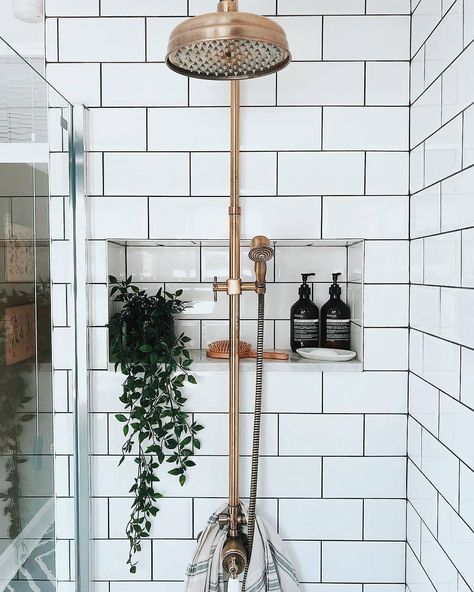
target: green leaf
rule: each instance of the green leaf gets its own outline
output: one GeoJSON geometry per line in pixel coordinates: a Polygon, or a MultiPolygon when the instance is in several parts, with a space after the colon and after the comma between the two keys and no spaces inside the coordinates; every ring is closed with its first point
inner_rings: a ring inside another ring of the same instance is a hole
{"type": "Polygon", "coordinates": [[[149,353],[153,351],[153,349],[150,345],[146,344],[144,344],[139,347],[140,352],[149,353]]]}
{"type": "Polygon", "coordinates": [[[197,384],[197,382],[194,376],[193,375],[189,375],[188,378],[188,382],[192,384],[197,384]]]}
{"type": "Polygon", "coordinates": [[[127,420],[126,416],[125,416],[122,414],[118,414],[114,417],[120,422],[126,422],[127,420]]]}

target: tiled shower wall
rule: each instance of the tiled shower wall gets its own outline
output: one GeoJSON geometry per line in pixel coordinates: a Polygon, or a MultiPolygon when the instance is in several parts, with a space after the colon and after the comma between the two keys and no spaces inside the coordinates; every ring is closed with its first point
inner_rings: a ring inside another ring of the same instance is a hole
{"type": "Polygon", "coordinates": [[[457,1],[421,0],[414,9],[412,34],[411,205],[411,279],[408,498],[408,525],[407,583],[411,592],[433,590],[466,591],[474,589],[474,238],[474,106],[474,4],[471,0],[457,1]]]}
{"type": "MultiPolygon", "coordinates": [[[[365,302],[371,318],[364,337],[366,373],[295,373],[289,368],[267,373],[267,403],[260,508],[287,538],[306,592],[349,592],[403,590],[405,579],[405,544],[406,407],[408,348],[408,173],[409,2],[402,0],[241,0],[241,9],[275,16],[288,32],[294,60],[285,72],[242,85],[242,177],[243,233],[247,238],[262,233],[273,239],[365,239],[365,302]]],[[[169,71],[163,63],[169,30],[188,15],[214,9],[214,3],[201,0],[95,0],[62,2],[46,0],[48,77],[70,100],[89,106],[90,281],[102,295],[97,302],[99,314],[106,314],[107,240],[223,239],[227,231],[228,85],[184,79],[169,71]]],[[[153,539],[145,545],[138,576],[129,575],[124,565],[127,546],[123,531],[133,466],[127,462],[117,470],[120,440],[115,419],[121,378],[107,370],[107,331],[91,325],[91,422],[93,434],[93,575],[99,591],[168,592],[181,591],[184,568],[206,516],[226,494],[226,373],[198,371],[198,386],[190,391],[190,409],[201,416],[207,428],[198,465],[185,490],[163,481],[167,494],[153,539]]],[[[60,578],[65,586],[73,577],[70,558],[72,534],[67,522],[71,485],[64,470],[59,502],[60,578]]],[[[244,415],[250,411],[252,375],[244,373],[244,415]]],[[[244,446],[243,475],[248,476],[248,441],[244,446]]],[[[58,422],[67,427],[70,415],[58,412],[58,422]]],[[[56,352],[67,349],[67,340],[56,340],[56,352]]]]}

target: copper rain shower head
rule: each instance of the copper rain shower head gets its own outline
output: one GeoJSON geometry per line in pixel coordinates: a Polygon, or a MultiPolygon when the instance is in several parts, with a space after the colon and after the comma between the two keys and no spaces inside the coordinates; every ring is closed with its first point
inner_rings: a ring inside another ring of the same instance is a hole
{"type": "Polygon", "coordinates": [[[284,30],[275,22],[265,17],[237,11],[237,2],[232,0],[223,0],[218,3],[217,12],[190,18],[179,25],[172,31],[169,42],[166,63],[172,70],[189,77],[213,80],[236,80],[249,79],[271,74],[285,67],[292,60],[284,30]]]}

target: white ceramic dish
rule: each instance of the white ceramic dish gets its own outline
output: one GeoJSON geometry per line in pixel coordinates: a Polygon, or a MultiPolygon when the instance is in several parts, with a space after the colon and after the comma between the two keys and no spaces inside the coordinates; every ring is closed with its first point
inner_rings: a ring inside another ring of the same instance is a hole
{"type": "Polygon", "coordinates": [[[357,353],[352,351],[328,348],[300,348],[296,350],[298,354],[305,358],[322,361],[333,362],[340,362],[352,360],[356,357],[357,353]]]}

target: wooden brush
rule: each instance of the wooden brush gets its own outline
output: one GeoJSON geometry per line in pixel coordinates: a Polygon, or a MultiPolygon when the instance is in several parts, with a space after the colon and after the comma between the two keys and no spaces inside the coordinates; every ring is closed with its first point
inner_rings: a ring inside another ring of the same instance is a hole
{"type": "MultiPolygon", "coordinates": [[[[206,354],[208,358],[229,359],[229,340],[219,340],[221,341],[216,341],[209,344],[206,354]]],[[[239,342],[239,356],[241,359],[248,358],[257,358],[257,353],[248,342],[239,342]]],[[[289,358],[288,353],[285,352],[269,351],[264,353],[264,359],[281,360],[288,360],[289,358]]]]}

